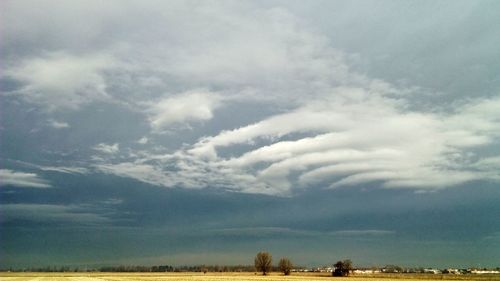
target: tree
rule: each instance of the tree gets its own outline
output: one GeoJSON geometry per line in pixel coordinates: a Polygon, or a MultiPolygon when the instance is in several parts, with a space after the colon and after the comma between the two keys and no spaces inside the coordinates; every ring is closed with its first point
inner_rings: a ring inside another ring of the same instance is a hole
{"type": "Polygon", "coordinates": [[[254,260],[254,263],[256,270],[262,272],[264,276],[265,275],[271,270],[272,258],[271,254],[267,252],[258,252],[254,260]]]}
{"type": "Polygon", "coordinates": [[[348,276],[350,272],[352,269],[352,261],[349,259],[347,259],[343,261],[339,261],[334,264],[334,269],[332,273],[333,276],[348,276]]]}
{"type": "Polygon", "coordinates": [[[279,262],[279,265],[280,271],[284,273],[284,275],[289,275],[293,266],[290,260],[291,259],[285,258],[287,257],[282,257],[279,262]]]}

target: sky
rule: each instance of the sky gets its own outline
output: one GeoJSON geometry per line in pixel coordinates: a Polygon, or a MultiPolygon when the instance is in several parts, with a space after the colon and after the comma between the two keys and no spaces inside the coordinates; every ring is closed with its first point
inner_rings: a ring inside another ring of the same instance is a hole
{"type": "Polygon", "coordinates": [[[0,2],[0,268],[56,265],[87,266],[130,264],[152,265],[251,264],[257,251],[269,251],[276,260],[284,255],[300,266],[328,265],[349,257],[356,266],[382,266],[388,264],[430,267],[500,267],[500,41],[500,1],[388,1],[96,1],[5,1],[0,2]]]}

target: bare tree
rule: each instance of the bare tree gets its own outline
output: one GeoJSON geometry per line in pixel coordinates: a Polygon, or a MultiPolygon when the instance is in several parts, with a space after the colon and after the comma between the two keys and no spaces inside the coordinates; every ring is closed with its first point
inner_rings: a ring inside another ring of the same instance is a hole
{"type": "Polygon", "coordinates": [[[271,254],[267,252],[258,252],[254,260],[254,263],[256,270],[262,272],[264,276],[265,275],[271,270],[272,258],[271,254]]]}
{"type": "Polygon", "coordinates": [[[285,258],[287,257],[282,257],[279,262],[279,265],[280,271],[284,273],[284,275],[289,275],[293,266],[290,260],[291,259],[285,258]]]}
{"type": "Polygon", "coordinates": [[[347,259],[343,261],[339,261],[334,264],[334,270],[332,273],[333,276],[347,276],[349,275],[351,270],[352,270],[352,261],[349,259],[347,259]]]}

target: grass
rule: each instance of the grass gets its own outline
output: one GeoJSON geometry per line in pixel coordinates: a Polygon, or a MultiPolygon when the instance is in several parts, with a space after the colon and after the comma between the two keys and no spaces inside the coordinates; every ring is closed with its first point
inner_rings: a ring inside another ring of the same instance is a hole
{"type": "Polygon", "coordinates": [[[353,275],[349,277],[332,277],[328,274],[324,273],[296,273],[289,276],[284,276],[278,273],[274,273],[264,276],[250,272],[248,273],[209,273],[205,274],[201,273],[14,273],[0,272],[0,281],[78,281],[179,281],[268,281],[323,281],[327,280],[338,281],[413,281],[423,280],[425,281],[442,280],[464,280],[493,281],[500,281],[500,275],[456,275],[446,274],[442,275],[422,274],[385,274],[363,275],[353,275]]]}

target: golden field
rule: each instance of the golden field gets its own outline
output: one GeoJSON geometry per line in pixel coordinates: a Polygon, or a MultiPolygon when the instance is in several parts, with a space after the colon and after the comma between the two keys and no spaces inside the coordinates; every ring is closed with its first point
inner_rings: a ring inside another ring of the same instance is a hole
{"type": "Polygon", "coordinates": [[[269,275],[265,276],[253,273],[209,273],[205,274],[201,273],[14,273],[2,272],[0,275],[0,281],[52,281],[122,281],[138,281],[142,280],[149,281],[247,281],[267,280],[272,281],[323,281],[327,280],[348,281],[406,281],[404,280],[413,281],[423,280],[427,281],[438,280],[476,280],[485,281],[489,280],[496,281],[500,281],[500,275],[435,275],[413,274],[386,274],[364,275],[353,275],[349,277],[332,277],[326,274],[310,273],[295,274],[288,276],[284,276],[278,273],[273,273],[269,275]]]}

